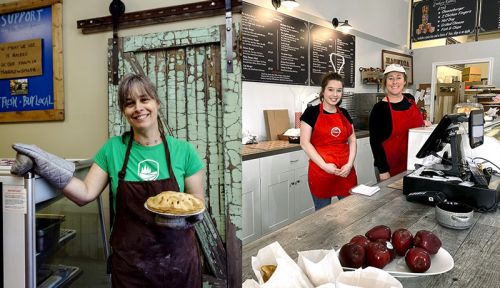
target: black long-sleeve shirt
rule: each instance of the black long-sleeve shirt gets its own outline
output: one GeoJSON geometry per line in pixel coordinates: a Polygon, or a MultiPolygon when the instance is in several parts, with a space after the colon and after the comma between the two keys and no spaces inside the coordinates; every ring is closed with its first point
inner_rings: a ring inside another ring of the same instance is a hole
{"type": "MultiPolygon", "coordinates": [[[[384,173],[389,171],[389,165],[387,161],[385,152],[383,148],[382,143],[389,138],[392,132],[392,120],[391,111],[388,102],[380,101],[374,105],[369,117],[369,122],[370,144],[374,159],[374,164],[380,172],[378,173],[384,173]]],[[[396,111],[401,111],[408,110],[412,104],[408,99],[414,100],[414,97],[410,94],[406,94],[403,100],[397,103],[391,103],[392,109],[396,111]]]]}

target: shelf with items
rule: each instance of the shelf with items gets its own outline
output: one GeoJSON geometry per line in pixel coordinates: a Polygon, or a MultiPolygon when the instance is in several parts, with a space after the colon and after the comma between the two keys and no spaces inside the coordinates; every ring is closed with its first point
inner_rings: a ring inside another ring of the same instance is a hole
{"type": "Polygon", "coordinates": [[[499,98],[500,92],[500,88],[496,87],[492,85],[473,85],[468,89],[464,91],[476,102],[482,105],[484,110],[486,111],[490,108],[500,107],[500,101],[495,101],[495,98],[499,98]]]}

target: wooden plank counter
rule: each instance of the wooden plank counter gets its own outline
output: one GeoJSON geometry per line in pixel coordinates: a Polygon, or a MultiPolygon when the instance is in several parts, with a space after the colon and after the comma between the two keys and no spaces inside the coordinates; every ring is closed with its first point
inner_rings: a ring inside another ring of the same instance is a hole
{"type": "Polygon", "coordinates": [[[407,228],[414,234],[419,230],[424,229],[432,231],[442,240],[443,246],[453,257],[455,264],[452,270],[440,275],[409,278],[397,278],[406,287],[500,287],[500,212],[486,213],[474,213],[474,226],[465,230],[455,230],[442,227],[435,221],[434,208],[423,204],[408,202],[401,191],[386,187],[403,177],[403,173],[378,184],[382,190],[370,197],[355,195],[350,196],[285,227],[248,244],[243,246],[242,265],[243,281],[250,278],[256,279],[251,268],[251,256],[256,256],[259,249],[277,240],[287,253],[296,261],[298,255],[296,251],[301,251],[317,249],[338,249],[355,235],[364,233],[374,226],[382,224],[389,226],[393,231],[398,228],[407,228]]]}

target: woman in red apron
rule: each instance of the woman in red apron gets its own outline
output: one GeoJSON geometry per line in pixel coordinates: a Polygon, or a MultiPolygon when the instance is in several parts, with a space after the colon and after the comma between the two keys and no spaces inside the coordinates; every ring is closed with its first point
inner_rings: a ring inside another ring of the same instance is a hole
{"type": "Polygon", "coordinates": [[[308,107],[304,112],[301,118],[301,132],[300,139],[302,147],[310,159],[308,175],[309,185],[316,211],[331,203],[331,197],[336,196],[340,198],[350,195],[349,190],[357,184],[356,172],[353,166],[356,153],[356,138],[350,117],[347,111],[339,106],[341,100],[343,89],[342,77],[336,73],[329,73],[324,76],[322,81],[319,105],[308,107]]]}
{"type": "MultiPolygon", "coordinates": [[[[110,138],[95,155],[94,161],[84,181],[72,177],[73,173],[63,166],[49,165],[50,171],[45,171],[42,166],[35,168],[52,184],[61,189],[68,198],[80,205],[84,205],[94,200],[110,184],[110,193],[116,201],[111,201],[111,209],[116,211],[110,240],[112,248],[111,269],[113,287],[143,287],[200,288],[202,284],[201,262],[195,232],[193,225],[200,217],[186,217],[186,224],[166,227],[155,224],[155,215],[144,208],[144,204],[148,198],[166,190],[190,193],[204,201],[203,178],[203,164],[194,147],[187,142],[170,137],[165,137],[163,125],[158,114],[160,103],[154,86],[147,77],[139,75],[127,75],[122,80],[118,88],[118,105],[132,129],[123,135],[110,138]]],[[[19,147],[19,153],[26,153],[38,163],[43,158],[47,158],[47,153],[39,149],[34,153],[32,147],[19,147]]],[[[51,164],[69,162],[51,154],[51,164]]]]}
{"type": "Polygon", "coordinates": [[[407,76],[405,70],[401,65],[393,64],[387,67],[384,72],[383,85],[386,91],[386,97],[381,101],[375,104],[371,112],[369,121],[370,141],[375,164],[381,181],[407,170],[407,162],[408,140],[409,129],[424,126],[424,120],[420,111],[416,105],[413,97],[404,95],[403,92],[407,84],[407,76]]]}

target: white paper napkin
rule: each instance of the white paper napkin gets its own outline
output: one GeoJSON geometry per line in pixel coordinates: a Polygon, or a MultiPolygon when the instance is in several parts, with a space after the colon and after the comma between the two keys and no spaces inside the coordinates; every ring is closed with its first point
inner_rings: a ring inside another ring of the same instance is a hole
{"type": "Polygon", "coordinates": [[[362,184],[351,189],[352,193],[362,194],[363,195],[370,196],[374,194],[380,190],[381,189],[377,186],[369,186],[362,184]]]}
{"type": "Polygon", "coordinates": [[[339,274],[343,272],[343,270],[337,256],[336,252],[332,249],[333,250],[319,250],[299,251],[298,262],[299,267],[305,272],[309,279],[315,286],[319,286],[323,284],[330,283],[334,283],[339,274]]]}
{"type": "Polygon", "coordinates": [[[253,279],[248,279],[243,283],[242,284],[242,288],[260,288],[260,285],[253,279]]]}
{"type": "Polygon", "coordinates": [[[357,269],[354,271],[344,272],[340,274],[336,281],[336,288],[403,288],[403,285],[394,277],[387,272],[383,270],[369,266],[364,269],[357,269]]]}
{"type": "Polygon", "coordinates": [[[314,287],[305,274],[295,262],[290,257],[281,246],[278,242],[274,242],[258,250],[257,256],[251,256],[252,268],[258,281],[262,288],[281,288],[285,287],[290,288],[312,288],[314,287]],[[264,283],[260,269],[264,265],[277,265],[276,270],[268,281],[264,283]]]}

